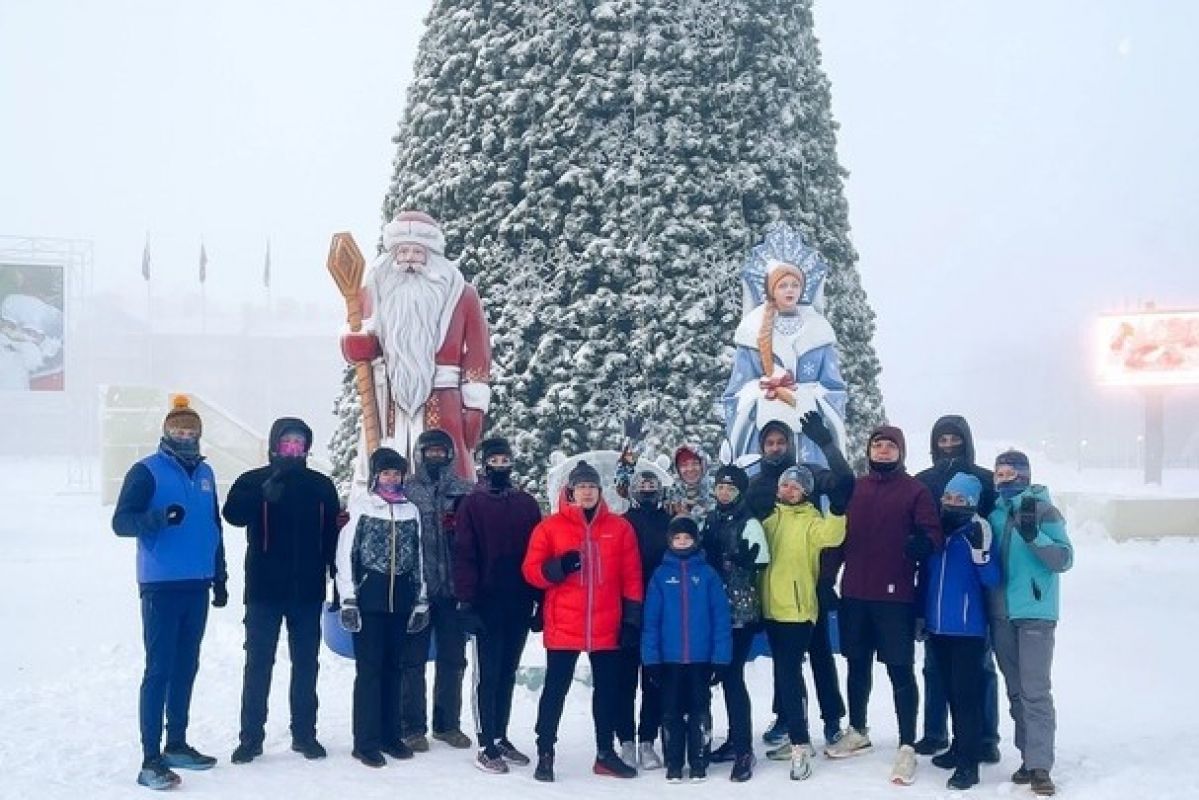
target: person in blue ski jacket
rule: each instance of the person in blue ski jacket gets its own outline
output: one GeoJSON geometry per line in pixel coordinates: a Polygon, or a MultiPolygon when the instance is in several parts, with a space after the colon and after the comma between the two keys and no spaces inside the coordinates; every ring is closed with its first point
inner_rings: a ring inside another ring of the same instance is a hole
{"type": "Polygon", "coordinates": [[[224,607],[228,602],[227,575],[215,475],[200,453],[202,421],[185,396],[177,396],[163,423],[161,440],[157,451],[134,464],[125,477],[112,518],[112,529],[118,536],[137,538],[137,569],[145,651],[145,667],[139,693],[139,714],[143,760],[136,782],[151,789],[170,789],[182,782],[172,768],[202,770],[215,766],[216,759],[196,751],[186,740],[191,698],[206,623],[210,590],[214,607],[224,607]],[[162,744],[164,714],[166,721],[166,745],[162,744]]]}
{"type": "Polygon", "coordinates": [[[705,559],[698,546],[699,532],[697,523],[689,516],[676,516],[668,526],[669,549],[651,579],[646,593],[641,642],[642,660],[650,680],[660,685],[662,694],[664,754],[667,781],[680,783],[685,758],[693,782],[706,780],[707,749],[711,728],[711,686],[720,682],[732,656],[732,627],[729,602],[722,579],[705,559]]]}
{"type": "Polygon", "coordinates": [[[941,525],[946,537],[944,549],[933,554],[923,565],[924,603],[923,614],[928,635],[927,644],[948,697],[953,733],[953,745],[947,752],[932,758],[935,766],[955,770],[947,783],[949,788],[965,790],[979,782],[978,765],[982,757],[985,674],[983,669],[987,635],[986,588],[997,586],[1002,577],[998,560],[992,553],[992,536],[989,524],[977,514],[983,487],[977,477],[967,472],[959,472],[948,481],[941,499],[941,525]]]}

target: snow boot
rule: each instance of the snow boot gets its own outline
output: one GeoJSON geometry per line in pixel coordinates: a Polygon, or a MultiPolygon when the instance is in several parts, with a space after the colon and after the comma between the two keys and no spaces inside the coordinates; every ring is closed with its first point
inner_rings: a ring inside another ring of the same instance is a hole
{"type": "Polygon", "coordinates": [[[499,740],[496,745],[502,758],[509,763],[519,766],[528,766],[531,762],[530,758],[517,749],[508,739],[504,738],[499,740]]]}
{"type": "Polygon", "coordinates": [[[400,760],[409,760],[414,758],[414,752],[402,739],[385,745],[381,748],[382,752],[393,758],[400,760]]]}
{"type": "Polygon", "coordinates": [[[467,749],[472,747],[473,743],[471,739],[459,729],[446,730],[448,731],[434,732],[432,735],[434,739],[441,741],[456,749],[467,749]]]}
{"type": "Polygon", "coordinates": [[[1017,785],[1027,785],[1031,783],[1031,771],[1029,770],[1022,764],[1020,768],[1013,773],[1011,777],[1011,782],[1017,785]]]}
{"type": "Polygon", "coordinates": [[[898,785],[912,785],[915,780],[917,761],[915,750],[911,745],[901,745],[898,749],[891,774],[891,782],[898,785]]]}
{"type": "Polygon", "coordinates": [[[317,760],[327,758],[327,751],[319,742],[315,737],[306,739],[293,739],[291,747],[293,751],[301,754],[306,760],[317,760]]]}
{"type": "Polygon", "coordinates": [[[380,768],[386,766],[386,761],[381,753],[377,750],[365,751],[360,751],[356,749],[352,751],[352,757],[359,761],[366,766],[373,768],[380,768]]]}
{"type": "Polygon", "coordinates": [[[630,766],[617,755],[614,750],[610,749],[598,752],[593,767],[593,772],[598,775],[602,775],[627,779],[636,777],[637,770],[630,766]]]}
{"type": "Polygon", "coordinates": [[[414,734],[404,738],[404,743],[414,752],[419,753],[428,752],[430,748],[428,738],[423,734],[414,734]]]}
{"type": "Polygon", "coordinates": [[[738,753],[735,758],[733,767],[730,776],[730,780],[734,782],[745,782],[751,779],[753,774],[753,768],[756,762],[756,758],[752,752],[738,753]]]}
{"type": "Polygon", "coordinates": [[[980,762],[988,764],[999,764],[1002,758],[1000,751],[996,743],[983,743],[980,755],[980,762]]]}
{"type": "Polygon", "coordinates": [[[192,770],[207,770],[216,765],[217,759],[199,752],[185,743],[176,745],[169,745],[164,749],[162,757],[167,767],[192,770]]]}
{"type": "Polygon", "coordinates": [[[262,745],[243,742],[236,747],[232,754],[230,759],[232,764],[246,764],[252,762],[256,757],[261,756],[263,752],[262,745]]]}
{"type": "Polygon", "coordinates": [[[534,773],[535,780],[542,782],[554,782],[555,778],[554,769],[554,752],[539,753],[538,760],[534,773]]]}
{"type": "Polygon", "coordinates": [[[979,783],[979,773],[977,765],[960,765],[955,770],[947,782],[947,788],[961,790],[966,790],[974,786],[979,783]]]}
{"type": "Polygon", "coordinates": [[[931,759],[931,763],[937,768],[951,770],[956,769],[959,765],[959,761],[955,747],[951,746],[949,749],[935,756],[931,759]]]}
{"type": "Polygon", "coordinates": [[[1049,771],[1044,769],[1034,769],[1030,771],[1030,788],[1034,794],[1042,797],[1053,796],[1056,792],[1056,787],[1050,776],[1049,771]]]}
{"type": "Polygon", "coordinates": [[[166,790],[175,788],[181,784],[181,778],[166,765],[161,757],[149,759],[144,761],[137,777],[137,784],[155,790],[166,790]]]}

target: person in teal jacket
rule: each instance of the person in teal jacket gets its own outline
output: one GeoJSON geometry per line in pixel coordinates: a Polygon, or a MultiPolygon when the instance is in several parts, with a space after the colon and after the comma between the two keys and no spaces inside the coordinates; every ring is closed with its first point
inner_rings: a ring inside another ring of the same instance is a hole
{"type": "Polygon", "coordinates": [[[1056,789],[1050,776],[1054,760],[1055,712],[1051,690],[1051,673],[1056,626],[1059,615],[1059,576],[1073,565],[1073,549],[1067,535],[1064,518],[1052,502],[1046,487],[1031,484],[1031,468],[1026,454],[1013,450],[998,455],[995,468],[996,489],[999,497],[989,519],[997,544],[996,549],[1005,575],[1001,585],[989,593],[989,609],[995,653],[1007,687],[1011,713],[1015,723],[1015,743],[1022,756],[1022,765],[1012,777],[1013,783],[1030,785],[1034,793],[1043,796],[1053,795],[1056,789]]]}

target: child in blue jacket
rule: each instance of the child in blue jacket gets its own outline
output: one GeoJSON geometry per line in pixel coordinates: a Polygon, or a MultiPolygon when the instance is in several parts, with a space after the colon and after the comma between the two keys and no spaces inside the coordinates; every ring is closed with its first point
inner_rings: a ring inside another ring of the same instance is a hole
{"type": "Polygon", "coordinates": [[[706,780],[707,748],[711,731],[710,686],[719,683],[731,658],[732,641],[729,601],[720,577],[705,560],[698,546],[698,526],[690,516],[677,516],[668,525],[669,549],[651,579],[645,598],[641,648],[643,666],[649,678],[661,687],[663,710],[663,742],[667,782],[681,783],[684,757],[689,765],[692,782],[706,780]]]}
{"type": "Polygon", "coordinates": [[[941,500],[941,523],[945,536],[945,547],[926,560],[924,577],[925,597],[924,616],[929,637],[928,644],[948,695],[954,742],[949,751],[933,759],[934,765],[955,770],[947,783],[949,788],[965,790],[979,782],[978,764],[981,756],[984,674],[983,661],[987,632],[986,588],[997,586],[1001,581],[1000,563],[991,554],[992,536],[989,524],[977,514],[982,488],[980,481],[969,473],[959,472],[949,480],[941,500]]]}

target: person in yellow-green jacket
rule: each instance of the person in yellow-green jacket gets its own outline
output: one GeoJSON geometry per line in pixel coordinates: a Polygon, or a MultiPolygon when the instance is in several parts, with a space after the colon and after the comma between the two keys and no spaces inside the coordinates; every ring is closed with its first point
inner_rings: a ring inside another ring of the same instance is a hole
{"type": "Polygon", "coordinates": [[[846,526],[844,515],[824,516],[809,500],[814,484],[813,475],[806,466],[792,466],[779,476],[775,510],[762,522],[772,559],[763,576],[762,601],[767,634],[772,653],[775,692],[780,701],[782,715],[787,720],[789,741],[768,756],[780,761],[790,756],[792,780],[804,780],[811,776],[813,755],[802,688],[800,684],[802,664],[809,646],[818,611],[816,585],[820,570],[820,550],[840,545],[844,541],[846,526]]]}

